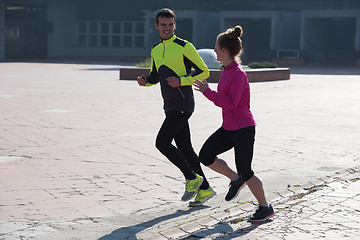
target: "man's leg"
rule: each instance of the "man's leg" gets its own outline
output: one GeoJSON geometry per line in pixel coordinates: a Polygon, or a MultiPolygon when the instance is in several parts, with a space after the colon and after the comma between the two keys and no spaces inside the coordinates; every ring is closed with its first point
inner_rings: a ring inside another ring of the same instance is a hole
{"type": "MultiPolygon", "coordinates": [[[[174,139],[177,147],[182,154],[189,165],[193,171],[203,177],[203,182],[201,186],[200,185],[200,189],[207,189],[209,188],[209,184],[201,167],[199,159],[192,146],[189,125],[187,120],[185,124],[183,127],[175,137],[174,139]]],[[[191,115],[190,113],[182,113],[188,115],[188,119],[191,115]]]]}
{"type": "Polygon", "coordinates": [[[185,191],[181,199],[183,201],[187,201],[194,197],[198,191],[199,186],[203,183],[203,178],[197,174],[195,174],[179,150],[173,145],[172,146],[172,141],[179,132],[187,122],[188,117],[179,111],[171,111],[166,113],[166,117],[161,128],[160,129],[156,141],[156,146],[159,150],[162,153],[176,166],[178,167],[186,178],[185,191]]]}
{"type": "Polygon", "coordinates": [[[170,111],[166,113],[166,117],[158,133],[156,140],[156,148],[171,161],[174,165],[178,167],[183,174],[185,178],[190,180],[195,179],[195,175],[187,162],[184,157],[181,153],[172,143],[172,141],[178,133],[182,130],[184,126],[187,122],[187,117],[183,115],[180,111],[170,111]]]}

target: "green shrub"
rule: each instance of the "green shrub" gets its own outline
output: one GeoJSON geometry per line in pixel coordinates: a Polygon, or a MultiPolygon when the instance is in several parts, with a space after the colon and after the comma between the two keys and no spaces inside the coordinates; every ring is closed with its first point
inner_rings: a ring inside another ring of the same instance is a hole
{"type": "Polygon", "coordinates": [[[143,68],[150,68],[151,66],[151,58],[148,58],[146,59],[141,62],[136,64],[136,67],[143,68]]]}
{"type": "Polygon", "coordinates": [[[248,67],[253,68],[276,68],[278,67],[277,64],[269,62],[252,62],[248,64],[248,67]]]}

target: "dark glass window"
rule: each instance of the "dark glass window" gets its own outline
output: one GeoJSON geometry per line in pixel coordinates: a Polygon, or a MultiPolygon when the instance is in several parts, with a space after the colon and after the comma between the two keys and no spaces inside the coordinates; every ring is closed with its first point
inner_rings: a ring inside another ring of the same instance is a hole
{"type": "Polygon", "coordinates": [[[113,22],[112,25],[112,33],[119,34],[121,33],[121,23],[119,22],[113,22]]]}
{"type": "Polygon", "coordinates": [[[112,36],[112,46],[115,47],[121,47],[120,36],[112,36]]]}
{"type": "Polygon", "coordinates": [[[90,22],[90,27],[89,25],[90,30],[89,28],[90,31],[88,32],[93,33],[98,33],[98,26],[97,22],[90,22]]]}

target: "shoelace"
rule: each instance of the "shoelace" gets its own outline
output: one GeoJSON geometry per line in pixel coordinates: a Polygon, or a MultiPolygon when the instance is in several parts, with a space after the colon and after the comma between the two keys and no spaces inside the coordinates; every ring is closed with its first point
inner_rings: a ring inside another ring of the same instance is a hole
{"type": "Polygon", "coordinates": [[[190,182],[191,180],[186,179],[185,190],[185,191],[189,191],[190,187],[191,189],[190,182]]]}

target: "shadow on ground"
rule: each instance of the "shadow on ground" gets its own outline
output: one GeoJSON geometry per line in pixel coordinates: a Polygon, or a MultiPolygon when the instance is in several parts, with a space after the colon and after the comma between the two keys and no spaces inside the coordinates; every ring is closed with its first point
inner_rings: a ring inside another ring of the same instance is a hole
{"type": "Polygon", "coordinates": [[[187,210],[178,210],[174,213],[167,215],[158,217],[149,221],[141,223],[131,226],[119,228],[120,229],[115,230],[109,234],[99,238],[98,240],[108,240],[123,239],[134,240],[139,239],[136,237],[136,233],[137,234],[144,230],[156,225],[167,220],[176,218],[187,214],[191,214],[192,212],[197,211],[203,209],[210,208],[207,206],[204,206],[195,208],[190,208],[187,210]]]}
{"type": "Polygon", "coordinates": [[[207,228],[182,239],[180,240],[193,240],[205,238],[211,236],[211,239],[216,240],[223,240],[232,239],[235,237],[241,237],[246,235],[257,228],[259,226],[270,222],[273,220],[269,220],[269,221],[257,223],[253,223],[243,228],[240,228],[234,231],[233,226],[232,228],[228,222],[220,222],[213,227],[211,228],[207,228]]]}

